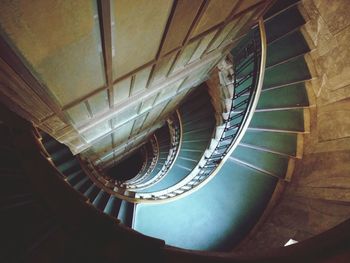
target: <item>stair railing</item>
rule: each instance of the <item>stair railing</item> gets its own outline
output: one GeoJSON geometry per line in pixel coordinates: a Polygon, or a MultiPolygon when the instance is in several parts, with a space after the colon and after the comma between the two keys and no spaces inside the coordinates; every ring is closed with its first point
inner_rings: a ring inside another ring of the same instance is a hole
{"type": "MultiPolygon", "coordinates": [[[[237,146],[244,135],[253,116],[261,91],[263,83],[266,60],[266,38],[263,20],[259,19],[259,36],[252,35],[252,38],[233,59],[234,73],[232,77],[232,81],[226,85],[233,85],[233,94],[231,102],[231,107],[227,117],[223,120],[224,131],[221,135],[216,146],[201,164],[197,173],[192,179],[175,189],[170,189],[158,192],[148,193],[138,193],[128,189],[120,187],[114,183],[107,180],[96,170],[94,165],[85,161],[82,167],[85,172],[96,185],[108,193],[117,197],[131,202],[142,203],[155,203],[168,202],[186,196],[202,187],[214,177],[237,146]],[[251,65],[254,67],[251,71],[248,70],[251,65]],[[251,80],[251,85],[244,86],[251,80]],[[244,73],[247,69],[249,72],[244,73]],[[244,76],[240,76],[243,72],[244,76]]],[[[167,163],[163,167],[156,177],[149,180],[152,185],[165,177],[167,173],[173,165],[178,155],[181,144],[181,136],[182,132],[180,116],[177,112],[178,125],[179,129],[174,129],[178,143],[172,146],[167,163]]]]}
{"type": "Polygon", "coordinates": [[[175,116],[169,117],[168,122],[170,134],[170,140],[171,146],[168,157],[160,171],[152,178],[139,184],[129,185],[127,188],[128,190],[133,191],[141,190],[151,186],[155,184],[164,178],[169,170],[171,169],[179,153],[181,147],[182,137],[182,129],[180,115],[177,111],[175,116]]]}
{"type": "Polygon", "coordinates": [[[149,176],[149,175],[154,169],[158,161],[159,157],[159,147],[158,143],[157,138],[154,133],[154,135],[150,138],[150,141],[152,149],[152,156],[149,156],[149,153],[148,155],[148,159],[152,158],[151,159],[149,166],[148,166],[146,171],[140,171],[138,175],[137,175],[133,178],[122,183],[121,186],[122,187],[128,188],[129,184],[130,185],[136,184],[142,181],[149,176]]]}
{"type": "Polygon", "coordinates": [[[265,29],[263,19],[259,19],[259,34],[255,34],[255,30],[248,34],[249,39],[248,43],[234,56],[233,61],[234,71],[231,82],[226,85],[233,85],[234,90],[231,102],[231,107],[227,117],[223,122],[224,129],[215,148],[200,166],[199,172],[189,181],[175,189],[170,189],[152,193],[136,193],[135,197],[141,199],[145,202],[150,201],[166,202],[183,197],[197,190],[208,182],[215,176],[238,145],[245,133],[251,121],[259,99],[263,83],[266,61],[266,48],[267,50],[265,29]]]}
{"type": "MultiPolygon", "coordinates": [[[[143,202],[143,200],[139,198],[136,198],[136,192],[132,191],[134,189],[123,186],[114,180],[112,180],[106,176],[100,171],[96,167],[89,159],[78,156],[78,158],[81,167],[84,172],[91,180],[97,187],[103,190],[109,194],[121,199],[134,203],[143,202]]],[[[140,187],[144,187],[144,185],[152,185],[160,180],[165,177],[168,171],[173,165],[178,155],[181,145],[182,137],[182,128],[181,123],[180,116],[177,111],[176,114],[171,117],[169,122],[171,142],[172,146],[169,152],[167,161],[162,168],[155,177],[141,185],[140,187]]]]}

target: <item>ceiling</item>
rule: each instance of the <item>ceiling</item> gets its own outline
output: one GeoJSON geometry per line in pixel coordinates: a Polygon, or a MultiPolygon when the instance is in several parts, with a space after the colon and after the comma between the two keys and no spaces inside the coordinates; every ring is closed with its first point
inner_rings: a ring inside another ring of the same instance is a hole
{"type": "Polygon", "coordinates": [[[81,153],[101,164],[141,142],[164,123],[165,118],[171,113],[192,88],[205,81],[210,71],[232,47],[234,43],[257,19],[271,1],[243,0],[214,0],[210,1],[198,0],[143,0],[131,1],[127,0],[95,1],[80,0],[70,1],[38,0],[32,1],[21,0],[17,1],[1,1],[0,16],[1,40],[0,44],[1,54],[0,66],[3,70],[0,77],[4,79],[1,90],[3,101],[19,114],[70,147],[73,153],[81,153]]]}

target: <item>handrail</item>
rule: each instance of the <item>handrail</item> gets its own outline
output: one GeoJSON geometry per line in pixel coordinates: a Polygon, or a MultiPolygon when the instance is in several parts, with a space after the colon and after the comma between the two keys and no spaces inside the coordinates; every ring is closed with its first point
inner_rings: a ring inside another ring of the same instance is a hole
{"type": "MultiPolygon", "coordinates": [[[[88,202],[86,197],[69,185],[64,176],[53,164],[47,157],[47,152],[40,139],[39,134],[35,127],[29,122],[9,110],[0,103],[0,118],[12,131],[14,147],[18,156],[19,165],[23,168],[23,173],[29,179],[31,188],[40,199],[46,208],[50,208],[50,212],[56,215],[60,223],[65,225],[74,230],[72,233],[79,236],[79,233],[90,236],[98,237],[101,244],[107,241],[111,244],[121,244],[124,242],[128,242],[140,248],[139,253],[144,249],[161,249],[166,243],[162,240],[147,236],[122,225],[118,219],[109,215],[98,209],[88,202]],[[96,228],[100,233],[96,236],[96,228]]],[[[129,249],[124,254],[133,253],[129,249]]],[[[94,244],[99,243],[93,240],[94,244]]]]}
{"type": "MultiPolygon", "coordinates": [[[[147,193],[138,193],[136,189],[121,187],[105,179],[95,168],[91,163],[83,164],[82,167],[85,172],[96,185],[108,193],[126,201],[137,203],[160,203],[172,201],[188,195],[206,184],[215,176],[238,145],[244,135],[253,116],[261,91],[263,83],[266,60],[266,38],[264,24],[262,18],[259,21],[260,43],[260,47],[255,38],[244,48],[242,57],[234,61],[235,65],[234,80],[227,85],[233,84],[234,90],[231,105],[231,109],[227,117],[224,121],[224,130],[215,148],[205,160],[205,162],[199,164],[198,172],[191,178],[183,179],[183,184],[176,189],[171,188],[157,192],[147,193]],[[239,79],[237,75],[237,69],[242,70],[247,68],[249,64],[246,63],[246,59],[254,63],[253,70],[239,79]],[[239,92],[240,85],[248,81],[251,78],[253,83],[239,92]],[[238,103],[237,100],[243,96],[248,96],[248,98],[238,103]],[[242,117],[241,121],[233,124],[232,121],[237,121],[242,117]],[[243,111],[237,111],[237,109],[242,109],[244,107],[243,111]],[[254,59],[250,59],[253,55],[254,59]]],[[[153,184],[164,178],[173,165],[178,155],[182,140],[182,131],[180,115],[177,110],[177,115],[179,126],[179,143],[176,148],[176,151],[172,151],[168,165],[164,165],[161,171],[153,178],[149,181],[153,184]]]]}
{"type": "Polygon", "coordinates": [[[224,130],[214,150],[201,166],[200,170],[196,176],[191,180],[177,189],[167,192],[164,190],[159,192],[147,193],[137,193],[135,198],[140,198],[145,202],[150,201],[167,202],[184,197],[197,190],[206,184],[215,176],[238,145],[243,137],[249,125],[252,118],[258,102],[262,88],[266,62],[266,54],[267,50],[265,29],[262,17],[259,21],[260,45],[258,47],[253,35],[253,40],[246,47],[243,51],[244,55],[235,62],[234,82],[233,80],[234,90],[233,97],[231,103],[231,109],[227,118],[224,122],[224,130]],[[253,72],[251,72],[241,79],[238,79],[237,72],[238,65],[243,62],[244,67],[240,68],[240,70],[247,68],[245,60],[251,56],[255,57],[251,61],[254,63],[253,72]],[[252,78],[252,84],[238,93],[238,87],[250,78],[252,78]],[[237,104],[237,99],[248,95],[248,98],[237,104]],[[240,119],[242,117],[240,122],[232,124],[231,121],[240,119]],[[241,109],[245,104],[247,106],[241,111],[237,113],[237,109],[241,109]],[[253,47],[252,54],[249,50],[253,47]],[[230,131],[232,134],[227,135],[230,131]]]}
{"type": "MultiPolygon", "coordinates": [[[[120,185],[105,178],[88,159],[82,159],[80,155],[78,159],[82,169],[87,176],[92,180],[95,185],[109,194],[117,197],[117,198],[125,200],[129,202],[140,203],[144,200],[135,197],[136,193],[134,192],[132,188],[127,188],[120,185]]],[[[179,153],[181,147],[182,135],[182,129],[180,115],[178,111],[176,111],[176,116],[174,116],[172,120],[174,133],[172,137],[174,137],[173,144],[173,148],[170,149],[170,152],[168,162],[164,165],[162,169],[155,177],[151,179],[149,184],[152,185],[157,182],[164,178],[168,171],[173,165],[179,153]]]]}
{"type": "MultiPolygon", "coordinates": [[[[154,133],[153,135],[150,139],[150,141],[152,148],[152,157],[148,167],[146,170],[147,171],[140,171],[140,173],[133,178],[124,182],[119,186],[123,187],[128,188],[128,185],[132,184],[136,184],[144,180],[154,169],[158,161],[159,157],[159,146],[157,138],[154,133]]],[[[150,159],[149,156],[148,159],[150,159]]],[[[148,151],[147,154],[148,156],[148,151]]]]}
{"type": "MultiPolygon", "coordinates": [[[[149,153],[146,148],[147,143],[141,147],[140,151],[143,156],[143,162],[142,166],[137,175],[133,178],[129,180],[126,181],[134,180],[139,178],[145,173],[146,167],[148,170],[149,158],[149,153]]],[[[121,185],[125,183],[123,182],[119,184],[117,185],[121,185]]],[[[153,159],[153,156],[152,157],[153,159]]]]}
{"type": "Polygon", "coordinates": [[[167,173],[173,166],[177,158],[180,151],[182,140],[182,124],[180,115],[178,111],[176,111],[176,117],[174,116],[171,120],[171,124],[169,121],[169,126],[171,142],[172,147],[169,150],[169,154],[167,159],[160,171],[154,177],[147,181],[138,185],[134,185],[129,187],[129,190],[132,191],[142,190],[152,186],[160,181],[165,177],[167,173]]]}

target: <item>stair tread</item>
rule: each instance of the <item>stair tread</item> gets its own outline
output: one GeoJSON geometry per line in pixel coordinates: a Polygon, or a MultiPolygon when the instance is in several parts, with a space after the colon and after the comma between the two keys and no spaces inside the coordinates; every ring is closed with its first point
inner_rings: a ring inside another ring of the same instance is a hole
{"type": "Polygon", "coordinates": [[[241,143],[246,143],[250,145],[268,149],[286,154],[292,156],[296,156],[297,152],[296,146],[297,140],[298,135],[294,133],[281,133],[262,131],[256,131],[248,130],[242,139],[241,143]]]}
{"type": "Polygon", "coordinates": [[[296,28],[299,27],[305,23],[305,21],[303,17],[300,13],[297,6],[294,6],[283,12],[277,15],[268,21],[265,26],[266,26],[266,34],[268,43],[278,38],[286,33],[291,31],[296,28]]]}
{"type": "Polygon", "coordinates": [[[302,109],[294,109],[290,110],[273,111],[267,112],[255,112],[251,121],[249,128],[254,128],[282,130],[287,131],[304,132],[304,113],[302,109]]]}
{"type": "Polygon", "coordinates": [[[234,152],[231,156],[242,161],[250,164],[255,167],[260,168],[265,171],[267,171],[276,176],[281,178],[285,178],[284,177],[287,171],[289,158],[283,156],[268,152],[266,152],[255,149],[238,146],[234,152]]]}
{"type": "Polygon", "coordinates": [[[135,222],[135,230],[139,231],[144,234],[165,239],[166,243],[173,246],[179,246],[191,249],[203,249],[203,246],[209,246],[213,248],[219,246],[222,250],[224,246],[231,247],[238,243],[249,231],[257,221],[264,210],[274,190],[277,179],[249,168],[240,166],[232,162],[224,165],[221,171],[207,185],[190,195],[172,202],[160,205],[142,204],[137,206],[135,222]],[[231,240],[230,244],[219,242],[223,238],[226,240],[231,240]],[[183,232],[179,233],[178,228],[173,226],[181,226],[183,232]],[[211,225],[216,225],[213,228],[207,227],[211,225]],[[216,224],[220,218],[220,225],[216,224]],[[208,236],[212,237],[209,239],[203,238],[208,236]]]}
{"type": "Polygon", "coordinates": [[[312,79],[306,63],[304,57],[298,57],[293,60],[283,64],[281,64],[266,71],[263,86],[263,90],[271,87],[283,85],[290,84],[308,79],[312,79]],[[288,72],[288,74],[285,73],[288,72]]]}

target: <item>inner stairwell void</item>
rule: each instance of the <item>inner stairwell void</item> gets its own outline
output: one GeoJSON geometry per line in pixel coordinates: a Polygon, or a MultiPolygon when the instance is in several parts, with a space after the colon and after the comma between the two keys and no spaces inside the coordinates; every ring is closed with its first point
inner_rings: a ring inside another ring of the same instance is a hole
{"type": "MultiPolygon", "coordinates": [[[[263,16],[236,40],[220,61],[215,61],[215,70],[204,70],[210,80],[199,83],[182,94],[177,93],[173,109],[165,107],[152,122],[154,126],[143,133],[141,127],[138,134],[129,135],[128,140],[123,147],[97,152],[86,150],[79,154],[72,152],[70,144],[65,145],[53,136],[14,113],[11,107],[0,105],[1,168],[1,223],[2,240],[9,240],[1,249],[0,261],[13,262],[136,262],[143,259],[159,262],[297,262],[321,262],[322,253],[318,254],[318,240],[296,245],[290,249],[254,256],[236,256],[232,251],[263,224],[282,195],[285,187],[292,180],[296,161],[302,158],[304,135],[310,132],[310,109],[313,100],[307,82],[312,79],[309,60],[310,48],[301,31],[305,21],[299,7],[299,0],[271,1],[263,16]]],[[[340,241],[346,240],[346,225],[336,232],[340,241]]],[[[324,236],[320,243],[333,248],[339,243],[327,243],[324,236]]],[[[141,122],[147,124],[151,111],[141,122]]],[[[210,1],[203,1],[203,9],[207,8],[210,1]]],[[[99,4],[98,9],[103,13],[104,4],[99,4]]],[[[173,8],[170,17],[176,16],[173,8]]],[[[133,75],[131,83],[137,80],[133,75]]]]}

